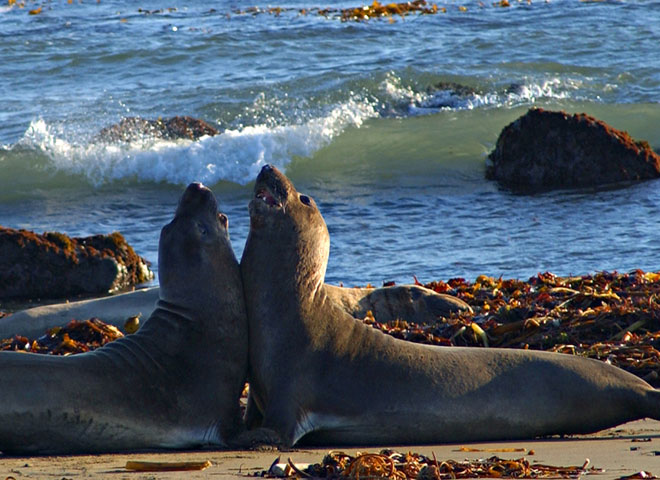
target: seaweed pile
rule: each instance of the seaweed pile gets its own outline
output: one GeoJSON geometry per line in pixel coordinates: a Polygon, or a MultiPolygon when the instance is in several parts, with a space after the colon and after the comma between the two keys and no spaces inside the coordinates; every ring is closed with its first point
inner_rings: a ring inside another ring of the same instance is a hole
{"type": "Polygon", "coordinates": [[[510,460],[493,456],[485,459],[458,461],[450,460],[442,461],[415,453],[401,453],[390,450],[383,450],[379,453],[358,453],[354,456],[341,452],[329,452],[320,463],[302,467],[296,465],[290,460],[283,468],[275,462],[267,472],[263,472],[260,476],[277,477],[344,479],[376,478],[404,480],[408,479],[429,480],[476,478],[577,478],[584,474],[599,473],[603,470],[588,467],[588,460],[581,466],[560,467],[531,463],[525,458],[510,460]]]}
{"type": "MultiPolygon", "coordinates": [[[[268,14],[278,16],[283,13],[294,12],[300,15],[307,15],[314,14],[332,19],[339,18],[342,22],[353,21],[359,22],[382,18],[386,18],[393,22],[395,15],[404,18],[409,15],[432,15],[440,13],[447,13],[447,7],[439,7],[436,3],[432,3],[425,0],[415,0],[404,2],[394,2],[382,4],[378,0],[374,0],[372,3],[354,7],[342,8],[327,7],[329,8],[314,7],[298,9],[289,7],[268,7],[264,8],[256,7],[234,10],[233,15],[251,15],[268,14]]],[[[492,1],[492,7],[510,7],[511,5],[508,0],[492,1]]],[[[464,12],[468,10],[466,6],[456,6],[457,11],[464,12]]],[[[481,9],[486,7],[486,3],[480,1],[478,5],[481,9]]]]}
{"type": "Polygon", "coordinates": [[[533,349],[580,355],[605,361],[636,374],[655,386],[660,386],[660,273],[636,271],[628,273],[607,272],[571,277],[561,277],[542,272],[526,281],[479,276],[472,284],[461,277],[422,285],[439,293],[451,294],[469,303],[474,312],[466,312],[439,319],[434,324],[412,324],[401,320],[379,324],[378,319],[368,314],[364,322],[393,336],[410,341],[429,344],[533,349]]]}
{"type": "Polygon", "coordinates": [[[47,333],[35,340],[31,340],[23,336],[17,335],[9,339],[0,340],[0,350],[36,353],[56,355],[67,355],[88,352],[124,336],[117,328],[103,322],[97,318],[92,318],[84,321],[71,320],[65,327],[56,327],[49,329],[47,333]]]}

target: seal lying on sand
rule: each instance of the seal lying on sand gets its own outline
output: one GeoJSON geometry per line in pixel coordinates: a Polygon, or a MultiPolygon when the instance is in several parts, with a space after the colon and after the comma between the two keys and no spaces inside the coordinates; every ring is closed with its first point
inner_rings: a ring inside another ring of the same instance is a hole
{"type": "Polygon", "coordinates": [[[132,316],[139,316],[146,320],[156,308],[156,303],[159,298],[159,287],[151,287],[117,295],[100,298],[83,300],[72,302],[38,306],[17,312],[0,319],[0,338],[10,338],[16,335],[22,335],[29,338],[36,338],[42,335],[50,328],[67,325],[72,319],[83,320],[98,316],[104,322],[123,329],[127,319],[132,316]]]}
{"type": "Polygon", "coordinates": [[[363,319],[370,310],[378,322],[387,322],[400,319],[419,324],[436,322],[439,317],[448,317],[452,312],[467,311],[472,311],[471,307],[463,301],[450,295],[437,293],[422,286],[414,285],[404,285],[376,288],[347,288],[324,284],[325,294],[335,302],[354,318],[363,319]]]}
{"type": "MultiPolygon", "coordinates": [[[[42,335],[50,328],[65,325],[73,319],[81,320],[96,317],[123,330],[126,320],[132,316],[139,315],[143,318],[148,318],[154,309],[159,293],[158,286],[127,293],[96,299],[40,306],[21,311],[0,319],[0,339],[21,335],[31,338],[36,338],[42,335]]],[[[421,286],[405,285],[376,288],[345,288],[326,284],[326,293],[355,318],[363,319],[369,310],[380,323],[400,319],[415,323],[431,323],[454,312],[470,309],[469,305],[456,297],[437,293],[421,286]]]]}
{"type": "Polygon", "coordinates": [[[247,324],[239,268],[228,238],[226,216],[218,213],[216,201],[211,191],[200,184],[191,184],[182,197],[173,220],[162,229],[159,247],[160,298],[155,311],[136,334],[115,341],[93,352],[65,357],[59,357],[13,352],[0,352],[0,452],[37,454],[96,452],[161,448],[189,448],[205,446],[222,446],[241,429],[239,399],[247,375],[247,324]]]}
{"type": "Polygon", "coordinates": [[[476,441],[529,438],[545,435],[592,432],[645,416],[660,419],[660,392],[636,376],[604,363],[575,356],[523,350],[440,347],[416,344],[392,338],[352,318],[327,295],[323,282],[329,251],[329,237],[325,223],[312,198],[297,192],[289,180],[277,170],[266,165],[259,174],[250,206],[251,227],[241,262],[249,326],[250,388],[253,403],[263,415],[262,429],[255,432],[253,438],[276,439],[287,447],[301,440],[317,444],[386,444],[476,441]]]}

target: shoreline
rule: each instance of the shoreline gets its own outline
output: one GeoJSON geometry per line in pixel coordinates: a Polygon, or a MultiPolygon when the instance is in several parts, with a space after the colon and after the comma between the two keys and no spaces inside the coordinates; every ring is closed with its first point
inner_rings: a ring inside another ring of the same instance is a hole
{"type": "MultiPolygon", "coordinates": [[[[176,478],[205,479],[210,477],[225,478],[243,478],[260,476],[280,457],[279,463],[286,463],[289,457],[295,465],[321,462],[325,454],[334,449],[330,448],[298,448],[288,452],[261,452],[237,450],[219,450],[100,454],[96,455],[13,457],[0,456],[0,477],[19,479],[69,478],[122,479],[172,479],[176,478]],[[141,472],[126,471],[126,461],[189,462],[203,462],[208,460],[213,464],[203,471],[141,472]]],[[[660,421],[639,420],[594,434],[571,437],[501,442],[485,442],[470,444],[453,444],[413,446],[389,446],[393,450],[403,453],[412,452],[430,456],[435,455],[439,463],[448,460],[464,461],[497,456],[503,459],[519,459],[524,456],[531,465],[540,464],[556,467],[582,466],[588,458],[587,474],[594,474],[595,478],[603,480],[617,479],[643,471],[660,476],[660,421]],[[472,451],[465,451],[460,448],[467,445],[472,451]],[[588,472],[591,467],[603,472],[588,472]],[[513,449],[525,451],[503,451],[513,449]]],[[[379,453],[384,447],[343,448],[335,449],[353,455],[357,452],[379,453]]]]}

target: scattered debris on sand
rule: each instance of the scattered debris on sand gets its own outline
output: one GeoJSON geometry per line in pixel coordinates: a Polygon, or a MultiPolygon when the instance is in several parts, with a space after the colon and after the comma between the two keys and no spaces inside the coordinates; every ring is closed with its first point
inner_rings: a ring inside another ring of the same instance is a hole
{"type": "Polygon", "coordinates": [[[601,473],[601,470],[589,466],[589,460],[585,460],[584,465],[576,466],[560,467],[533,463],[524,458],[509,460],[493,456],[485,459],[458,461],[450,460],[439,460],[415,453],[401,453],[391,450],[383,450],[379,453],[358,453],[354,456],[335,451],[327,453],[320,464],[297,465],[289,458],[287,464],[279,463],[279,458],[271,465],[270,469],[257,475],[272,478],[285,477],[289,478],[366,479],[430,480],[478,478],[577,478],[585,474],[601,473]]]}

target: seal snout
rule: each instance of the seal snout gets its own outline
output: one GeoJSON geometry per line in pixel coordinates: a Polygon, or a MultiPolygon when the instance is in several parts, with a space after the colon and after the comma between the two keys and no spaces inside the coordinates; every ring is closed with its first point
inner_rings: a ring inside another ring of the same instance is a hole
{"type": "Polygon", "coordinates": [[[195,210],[203,208],[216,212],[218,207],[216,199],[211,190],[201,183],[199,182],[194,182],[189,184],[182,196],[177,210],[177,214],[193,209],[195,210]]]}
{"type": "Polygon", "coordinates": [[[257,178],[254,190],[255,194],[255,200],[261,200],[266,206],[280,208],[285,205],[290,192],[295,190],[286,177],[276,168],[268,164],[263,166],[257,178]]]}
{"type": "Polygon", "coordinates": [[[193,190],[199,191],[207,188],[200,182],[191,182],[187,188],[193,190]]]}

